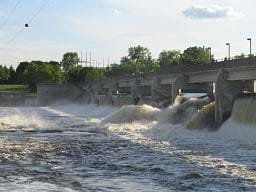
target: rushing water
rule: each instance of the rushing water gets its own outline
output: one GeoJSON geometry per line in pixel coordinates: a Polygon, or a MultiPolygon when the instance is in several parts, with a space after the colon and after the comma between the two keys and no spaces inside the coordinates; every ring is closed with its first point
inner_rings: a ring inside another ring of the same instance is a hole
{"type": "Polygon", "coordinates": [[[255,143],[256,131],[250,128],[239,126],[229,119],[220,130],[216,132],[200,130],[188,131],[181,125],[172,125],[165,121],[160,120],[160,116],[165,117],[164,113],[147,105],[141,108],[127,107],[121,110],[108,107],[84,106],[69,105],[60,107],[24,108],[0,108],[0,191],[34,191],[70,192],[75,191],[114,191],[118,192],[127,191],[138,192],[163,191],[256,191],[256,147],[255,143]],[[110,115],[117,111],[114,115],[110,115]]]}

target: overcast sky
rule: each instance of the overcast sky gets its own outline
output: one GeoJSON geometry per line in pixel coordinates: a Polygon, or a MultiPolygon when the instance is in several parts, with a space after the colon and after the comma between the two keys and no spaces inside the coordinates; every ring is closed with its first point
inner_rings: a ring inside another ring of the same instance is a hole
{"type": "Polygon", "coordinates": [[[157,57],[160,51],[164,49],[176,49],[183,50],[191,46],[201,46],[212,47],[212,51],[216,58],[221,58],[227,56],[227,51],[226,42],[231,43],[231,55],[243,53],[248,54],[249,50],[249,46],[248,37],[252,38],[254,53],[254,38],[256,44],[256,14],[255,10],[256,4],[256,0],[48,0],[0,0],[0,63],[3,64],[16,66],[18,62],[28,60],[55,60],[60,61],[64,53],[68,51],[76,51],[80,53],[82,49],[84,60],[86,51],[91,50],[94,58],[98,58],[101,62],[110,58],[110,62],[119,62],[120,58],[127,54],[127,49],[132,46],[141,45],[149,48],[153,56],[157,57]],[[24,23],[29,23],[29,28],[24,28],[24,23]],[[42,9],[42,7],[46,1],[47,3],[42,9]],[[38,12],[41,7],[42,11],[38,12]]]}

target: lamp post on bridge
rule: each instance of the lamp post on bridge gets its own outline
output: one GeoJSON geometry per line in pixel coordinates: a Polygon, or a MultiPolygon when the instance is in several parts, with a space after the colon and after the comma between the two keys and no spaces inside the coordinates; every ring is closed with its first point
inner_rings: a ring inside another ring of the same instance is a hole
{"type": "Polygon", "coordinates": [[[209,53],[210,64],[212,61],[212,56],[211,51],[211,47],[206,48],[208,49],[209,53]]]}
{"type": "Polygon", "coordinates": [[[252,54],[252,42],[251,44],[252,40],[251,38],[247,38],[247,39],[250,43],[250,55],[249,55],[251,58],[252,54]]]}
{"type": "Polygon", "coordinates": [[[231,44],[230,43],[226,43],[226,44],[228,47],[228,60],[230,60],[230,54],[231,44]]]}

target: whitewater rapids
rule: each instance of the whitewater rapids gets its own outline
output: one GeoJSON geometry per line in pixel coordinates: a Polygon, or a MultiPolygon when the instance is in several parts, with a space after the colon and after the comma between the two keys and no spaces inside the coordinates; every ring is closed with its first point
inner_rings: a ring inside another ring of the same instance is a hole
{"type": "MultiPolygon", "coordinates": [[[[237,123],[234,118],[230,118],[219,130],[214,132],[207,129],[196,129],[190,130],[186,128],[186,123],[192,120],[194,126],[202,119],[194,116],[198,110],[205,115],[204,106],[210,103],[206,100],[180,100],[175,105],[163,110],[144,105],[140,106],[126,106],[120,109],[109,107],[67,105],[63,106],[32,108],[12,108],[4,107],[0,108],[0,191],[20,192],[40,191],[44,192],[103,191],[117,192],[134,191],[142,192],[169,191],[256,191],[256,147],[255,143],[256,129],[237,123]]],[[[208,109],[212,109],[210,104],[208,109]]]]}

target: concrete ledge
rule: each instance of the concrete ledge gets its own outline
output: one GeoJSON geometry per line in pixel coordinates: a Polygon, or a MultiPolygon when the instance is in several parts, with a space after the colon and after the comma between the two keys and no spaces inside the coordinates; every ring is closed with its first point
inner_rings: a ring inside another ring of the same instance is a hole
{"type": "Polygon", "coordinates": [[[98,104],[101,105],[107,105],[112,106],[113,104],[112,97],[107,95],[98,95],[98,104]]]}
{"type": "Polygon", "coordinates": [[[144,104],[148,105],[152,105],[153,101],[152,97],[144,97],[140,99],[138,105],[143,105],[144,104]]]}
{"type": "Polygon", "coordinates": [[[30,98],[25,98],[25,106],[31,106],[35,107],[38,106],[38,101],[37,97],[28,97],[30,98]]]}
{"type": "Polygon", "coordinates": [[[121,107],[127,105],[132,105],[136,104],[133,102],[135,102],[132,96],[123,96],[121,97],[117,96],[113,96],[113,106],[117,107],[121,107]]]}

